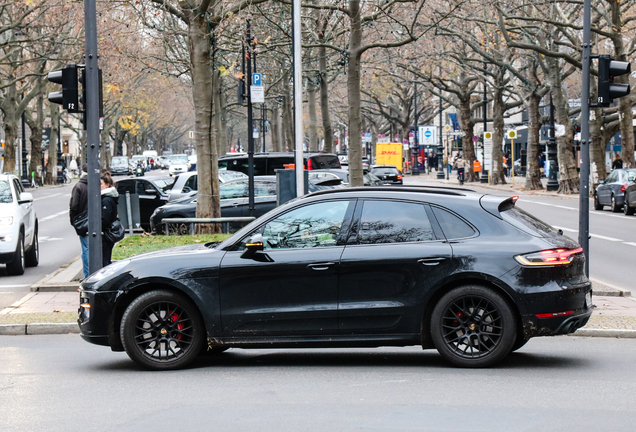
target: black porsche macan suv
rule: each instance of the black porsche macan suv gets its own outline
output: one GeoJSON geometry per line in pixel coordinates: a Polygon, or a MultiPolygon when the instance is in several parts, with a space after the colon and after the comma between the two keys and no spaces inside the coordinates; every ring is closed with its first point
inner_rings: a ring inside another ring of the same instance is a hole
{"type": "Polygon", "coordinates": [[[584,273],[584,256],[578,244],[514,205],[516,199],[479,194],[465,189],[384,186],[321,191],[280,206],[251,223],[222,243],[188,246],[144,254],[109,265],[86,279],[81,285],[79,319],[82,337],[89,342],[110,346],[113,351],[125,350],[132,359],[145,368],[161,370],[184,367],[203,351],[221,352],[229,348],[364,347],[420,345],[424,348],[436,348],[445,359],[457,366],[482,367],[493,365],[534,337],[571,333],[586,323],[592,313],[591,284],[584,273]]]}

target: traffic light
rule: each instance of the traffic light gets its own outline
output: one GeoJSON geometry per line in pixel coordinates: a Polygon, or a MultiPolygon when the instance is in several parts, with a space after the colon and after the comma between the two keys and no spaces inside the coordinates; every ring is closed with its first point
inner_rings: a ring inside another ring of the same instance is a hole
{"type": "Polygon", "coordinates": [[[78,82],[77,65],[67,65],[64,69],[50,72],[47,77],[49,81],[58,84],[62,84],[62,91],[51,92],[48,96],[48,100],[53,103],[59,104],[70,113],[76,113],[80,112],[78,101],[78,82]]]}
{"type": "Polygon", "coordinates": [[[597,106],[602,107],[609,107],[615,98],[620,98],[630,94],[630,88],[629,84],[617,84],[613,83],[614,77],[631,73],[631,66],[629,62],[618,61],[614,60],[608,55],[598,55],[598,93],[597,106]]]}

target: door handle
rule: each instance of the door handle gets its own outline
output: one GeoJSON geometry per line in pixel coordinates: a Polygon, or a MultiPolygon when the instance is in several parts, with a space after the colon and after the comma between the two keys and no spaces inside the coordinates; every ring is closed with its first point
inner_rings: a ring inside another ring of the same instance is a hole
{"type": "Polygon", "coordinates": [[[326,270],[335,265],[335,263],[331,262],[325,262],[321,263],[317,263],[309,264],[308,267],[309,268],[317,271],[326,270]]]}
{"type": "Polygon", "coordinates": [[[420,263],[427,266],[433,266],[438,265],[442,262],[446,260],[446,258],[440,257],[432,257],[428,258],[424,258],[417,261],[420,263]]]}

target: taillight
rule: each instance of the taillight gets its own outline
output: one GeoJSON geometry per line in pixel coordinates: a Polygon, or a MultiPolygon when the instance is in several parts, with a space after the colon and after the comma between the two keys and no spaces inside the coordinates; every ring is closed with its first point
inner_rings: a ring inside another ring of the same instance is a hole
{"type": "Polygon", "coordinates": [[[577,248],[575,249],[556,249],[546,250],[529,254],[515,256],[515,259],[521,264],[527,266],[543,266],[566,265],[571,263],[574,255],[584,252],[582,248],[577,248]]]}
{"type": "Polygon", "coordinates": [[[402,180],[402,175],[397,175],[397,179],[400,180],[402,180]]]}
{"type": "Polygon", "coordinates": [[[308,158],[307,163],[307,168],[308,170],[312,170],[312,162],[310,158],[308,158]]]}
{"type": "Polygon", "coordinates": [[[623,193],[625,192],[628,185],[629,184],[624,184],[621,188],[620,190],[622,194],[623,193]]]}

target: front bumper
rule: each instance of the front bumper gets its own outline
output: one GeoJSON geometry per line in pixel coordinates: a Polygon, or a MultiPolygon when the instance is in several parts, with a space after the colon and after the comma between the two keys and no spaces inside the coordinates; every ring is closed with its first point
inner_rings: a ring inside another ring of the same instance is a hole
{"type": "Polygon", "coordinates": [[[78,314],[78,323],[80,330],[80,336],[87,342],[99,345],[110,346],[117,345],[117,341],[111,340],[111,336],[114,336],[110,330],[113,326],[112,319],[118,291],[111,291],[105,292],[80,290],[80,304],[85,303],[91,304],[89,310],[79,305],[78,314]]]}

